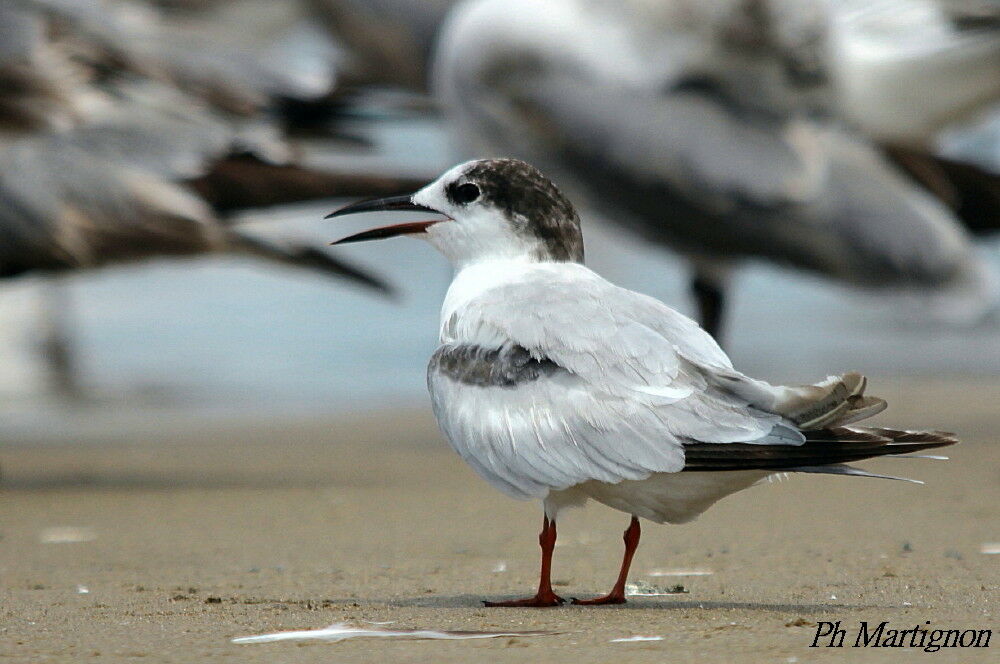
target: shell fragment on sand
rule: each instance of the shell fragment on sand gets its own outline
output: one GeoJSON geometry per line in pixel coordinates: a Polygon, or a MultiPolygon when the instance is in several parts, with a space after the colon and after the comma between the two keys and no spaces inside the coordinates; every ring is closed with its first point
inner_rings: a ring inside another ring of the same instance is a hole
{"type": "Polygon", "coordinates": [[[552,631],[514,631],[504,632],[431,630],[411,629],[386,629],[376,626],[364,626],[347,623],[336,623],[326,628],[314,630],[303,630],[280,632],[231,639],[234,644],[248,644],[281,641],[296,641],[315,640],[335,642],[352,638],[363,637],[400,638],[446,640],[482,639],[488,638],[509,637],[543,636],[559,634],[552,631]]]}
{"type": "Polygon", "coordinates": [[[643,597],[665,596],[669,595],[684,594],[689,593],[683,586],[677,585],[667,589],[642,581],[634,581],[626,584],[625,589],[626,596],[643,597]]]}
{"type": "Polygon", "coordinates": [[[39,536],[39,541],[44,544],[89,542],[97,538],[96,532],[91,528],[85,527],[61,526],[59,527],[49,527],[42,530],[39,536]]]}

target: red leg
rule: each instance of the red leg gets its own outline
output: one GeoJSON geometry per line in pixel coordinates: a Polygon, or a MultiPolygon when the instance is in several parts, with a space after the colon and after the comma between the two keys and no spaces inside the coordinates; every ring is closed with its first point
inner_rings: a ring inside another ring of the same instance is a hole
{"type": "Polygon", "coordinates": [[[543,519],[543,528],[539,536],[539,543],[542,551],[540,580],[538,590],[534,597],[524,599],[492,602],[484,600],[484,605],[488,607],[549,607],[561,605],[566,601],[554,593],[551,586],[550,576],[551,572],[551,561],[557,535],[555,521],[550,521],[546,515],[543,519]]]}
{"type": "Polygon", "coordinates": [[[624,533],[625,550],[619,576],[611,592],[605,596],[584,600],[573,598],[572,603],[579,605],[590,605],[621,604],[626,603],[625,592],[625,586],[631,562],[640,540],[640,525],[637,517],[633,515],[630,524],[624,533]]]}

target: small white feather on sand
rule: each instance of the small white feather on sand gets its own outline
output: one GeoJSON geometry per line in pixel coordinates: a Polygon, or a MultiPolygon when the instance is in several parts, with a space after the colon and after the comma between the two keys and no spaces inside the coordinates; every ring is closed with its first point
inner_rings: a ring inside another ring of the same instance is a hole
{"type": "Polygon", "coordinates": [[[336,623],[324,629],[288,631],[236,638],[232,639],[232,643],[241,644],[268,643],[266,642],[315,640],[335,642],[347,639],[362,637],[397,638],[448,640],[480,639],[504,637],[520,637],[554,635],[559,632],[545,631],[519,631],[505,632],[428,630],[414,629],[385,629],[377,626],[369,627],[344,623],[336,623]]]}

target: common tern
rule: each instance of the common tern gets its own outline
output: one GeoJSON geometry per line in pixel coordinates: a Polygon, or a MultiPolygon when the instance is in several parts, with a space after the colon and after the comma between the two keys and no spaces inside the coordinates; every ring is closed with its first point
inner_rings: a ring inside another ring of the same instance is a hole
{"type": "Polygon", "coordinates": [[[849,466],[847,462],[884,455],[907,454],[958,442],[950,433],[851,426],[885,409],[885,400],[865,395],[866,379],[853,371],[805,386],[773,385],[738,372],[715,340],[690,319],[650,297],[614,285],[586,267],[579,218],[571,202],[532,165],[508,158],[461,163],[413,195],[363,201],[330,213],[329,217],[372,211],[416,211],[433,218],[382,227],[351,235],[334,244],[406,235],[427,240],[450,260],[456,271],[442,308],[439,346],[430,360],[427,379],[436,418],[451,446],[483,479],[513,498],[542,500],[544,509],[540,584],[535,596],[522,600],[487,602],[487,606],[557,606],[565,601],[553,591],[549,576],[559,511],[592,499],[630,515],[621,570],[610,594],[576,604],[623,604],[629,566],[640,537],[639,517],[658,523],[689,522],[722,497],[757,484],[775,473],[798,472],[883,477],[849,466]]]}

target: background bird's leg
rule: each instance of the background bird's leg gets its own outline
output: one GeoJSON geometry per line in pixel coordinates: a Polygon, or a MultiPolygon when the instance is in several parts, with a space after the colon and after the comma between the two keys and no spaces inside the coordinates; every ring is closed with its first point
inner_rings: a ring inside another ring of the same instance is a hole
{"type": "Polygon", "coordinates": [[[632,560],[639,543],[641,531],[640,525],[637,517],[633,515],[629,526],[624,532],[623,538],[625,545],[625,550],[619,576],[610,593],[604,596],[586,600],[572,599],[573,604],[581,605],[626,604],[625,589],[628,574],[632,560]]]}
{"type": "Polygon", "coordinates": [[[729,282],[730,268],[727,264],[704,260],[693,260],[693,273],[691,281],[691,289],[697,305],[699,324],[722,345],[723,321],[725,313],[725,293],[729,282]]]}
{"type": "Polygon", "coordinates": [[[43,287],[43,307],[42,338],[39,343],[40,351],[46,364],[50,389],[60,397],[77,400],[84,396],[79,381],[78,366],[72,340],[72,316],[71,297],[68,285],[63,278],[55,276],[43,287]]]}
{"type": "Polygon", "coordinates": [[[543,518],[543,528],[539,536],[539,543],[542,551],[540,578],[538,590],[534,597],[517,600],[500,601],[494,602],[484,601],[484,605],[490,607],[549,607],[561,605],[566,601],[554,593],[551,586],[551,561],[557,535],[555,520],[550,520],[546,514],[543,518]]]}

